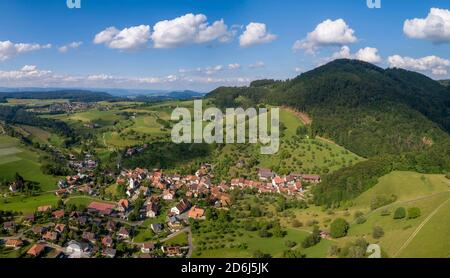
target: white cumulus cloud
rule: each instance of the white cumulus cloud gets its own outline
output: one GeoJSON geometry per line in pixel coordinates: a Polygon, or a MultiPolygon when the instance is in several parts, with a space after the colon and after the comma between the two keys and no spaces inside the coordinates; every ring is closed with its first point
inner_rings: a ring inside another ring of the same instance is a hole
{"type": "Polygon", "coordinates": [[[315,30],[307,34],[306,38],[296,41],[293,46],[294,51],[302,49],[312,54],[321,46],[332,46],[349,44],[357,42],[357,38],[354,33],[356,32],[348,26],[346,22],[342,19],[338,19],[334,21],[327,19],[321,23],[316,26],[315,30]]]}
{"type": "Polygon", "coordinates": [[[408,37],[416,39],[422,39],[431,41],[437,43],[450,42],[450,11],[446,9],[432,8],[426,18],[419,18],[409,19],[404,22],[404,32],[408,37]]]}
{"type": "Polygon", "coordinates": [[[241,65],[237,63],[231,63],[233,64],[229,64],[228,67],[230,70],[236,70],[241,68],[241,65]]]}
{"type": "Polygon", "coordinates": [[[265,63],[261,61],[259,61],[254,64],[250,64],[249,67],[250,69],[254,69],[263,68],[265,67],[265,63]]]}
{"type": "Polygon", "coordinates": [[[247,25],[245,30],[241,35],[239,38],[239,42],[241,47],[247,47],[253,45],[260,44],[269,43],[273,41],[277,38],[277,36],[268,32],[267,29],[266,24],[262,23],[256,23],[252,22],[247,25]]]}
{"type": "Polygon", "coordinates": [[[450,60],[439,57],[433,55],[420,58],[403,57],[399,55],[393,55],[388,58],[388,60],[390,67],[401,68],[409,70],[418,71],[425,73],[430,73],[433,75],[447,75],[450,67],[450,60]]]}
{"type": "Polygon", "coordinates": [[[82,44],[81,40],[80,42],[73,42],[63,46],[59,47],[58,50],[61,53],[65,53],[69,51],[69,49],[75,49],[79,48],[82,44]]]}
{"type": "Polygon", "coordinates": [[[153,33],[151,36],[154,48],[172,48],[190,44],[198,44],[211,42],[217,40],[221,42],[228,42],[233,32],[229,31],[227,26],[222,19],[211,24],[207,23],[207,17],[202,14],[195,14],[190,13],[171,20],[164,20],[156,23],[153,28],[153,33]]]}
{"type": "Polygon", "coordinates": [[[350,47],[346,46],[342,46],[339,51],[335,52],[332,56],[331,59],[355,59],[371,63],[380,63],[382,60],[381,56],[378,53],[378,48],[368,47],[360,49],[355,53],[351,53],[350,47]]]}
{"type": "Polygon", "coordinates": [[[38,50],[51,48],[52,46],[51,44],[43,45],[38,44],[20,43],[14,43],[8,40],[9,41],[0,41],[0,61],[4,61],[13,57],[24,53],[38,50]]]}
{"type": "Polygon", "coordinates": [[[133,50],[144,47],[148,42],[151,38],[150,27],[149,25],[139,25],[119,30],[114,27],[110,27],[97,34],[94,39],[94,44],[104,44],[108,47],[113,49],[126,50],[133,50]]]}
{"type": "Polygon", "coordinates": [[[38,66],[32,65],[24,65],[20,70],[6,71],[0,71],[0,80],[5,80],[22,81],[42,79],[49,77],[52,75],[52,71],[40,70],[36,67],[38,66]]]}

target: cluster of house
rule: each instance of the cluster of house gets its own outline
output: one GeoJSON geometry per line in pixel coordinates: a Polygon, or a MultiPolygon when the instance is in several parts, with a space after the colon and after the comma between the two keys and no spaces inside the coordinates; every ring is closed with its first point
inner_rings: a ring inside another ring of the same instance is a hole
{"type": "Polygon", "coordinates": [[[304,193],[304,189],[301,182],[314,183],[320,183],[321,179],[319,175],[295,174],[291,174],[282,176],[278,175],[269,169],[261,168],[258,173],[259,181],[255,181],[242,178],[236,178],[231,180],[231,189],[238,188],[244,189],[247,188],[252,188],[257,189],[259,193],[281,193],[289,195],[294,195],[304,193]]]}
{"type": "MultiPolygon", "coordinates": [[[[24,216],[22,223],[25,227],[21,236],[17,238],[10,238],[4,242],[4,247],[19,249],[27,242],[36,241],[25,254],[30,257],[36,257],[56,251],[54,256],[70,258],[88,258],[96,255],[113,258],[117,256],[116,244],[123,242],[133,247],[138,247],[142,253],[138,257],[151,258],[156,256],[154,243],[150,242],[135,244],[130,240],[133,234],[133,228],[124,224],[117,218],[125,207],[129,205],[125,200],[121,200],[117,204],[95,201],[89,204],[86,211],[82,212],[78,211],[66,212],[60,209],[54,209],[49,205],[38,207],[37,213],[24,216]],[[49,219],[43,224],[39,220],[45,213],[49,219]],[[59,246],[61,238],[65,238],[63,246],[59,246]],[[79,235],[73,238],[67,238],[74,233],[79,235]],[[27,239],[32,233],[35,240],[27,239]],[[92,230],[94,225],[98,230],[92,230]]],[[[191,206],[190,202],[184,199],[169,211],[168,229],[173,232],[181,230],[186,222],[181,215],[187,213],[187,217],[202,219],[204,215],[204,210],[195,206],[191,206]]],[[[183,256],[186,252],[186,248],[182,246],[161,246],[162,252],[167,256],[183,256]]],[[[14,235],[17,231],[17,224],[13,221],[3,222],[3,229],[14,235]]],[[[151,229],[156,233],[161,233],[165,229],[163,224],[152,224],[151,229]]]]}
{"type": "Polygon", "coordinates": [[[194,175],[164,174],[161,170],[157,169],[150,171],[146,169],[138,168],[131,170],[123,170],[116,180],[116,184],[126,186],[126,194],[128,198],[119,201],[118,207],[122,218],[126,218],[132,204],[142,195],[145,199],[144,205],[140,210],[140,218],[152,218],[158,215],[161,201],[171,201],[175,199],[178,192],[182,191],[185,195],[177,205],[171,209],[171,214],[178,215],[185,213],[191,206],[188,200],[183,198],[202,198],[208,201],[208,203],[216,207],[228,207],[231,203],[230,195],[228,194],[229,190],[250,188],[256,189],[261,193],[280,193],[290,195],[301,194],[305,191],[301,182],[316,183],[320,183],[320,176],[316,175],[294,174],[280,176],[268,169],[260,169],[258,175],[260,181],[255,181],[242,178],[232,179],[230,184],[223,182],[217,185],[212,183],[210,174],[211,166],[207,164],[203,164],[194,175]],[[151,191],[161,192],[157,195],[151,193],[151,191]]]}
{"type": "Polygon", "coordinates": [[[48,111],[45,112],[54,113],[70,113],[82,111],[90,109],[95,108],[96,104],[95,103],[75,102],[61,102],[57,103],[54,103],[48,106],[48,111]]]}
{"type": "Polygon", "coordinates": [[[94,158],[93,155],[89,154],[85,154],[84,159],[82,160],[76,160],[76,157],[70,153],[69,158],[69,166],[74,170],[80,173],[84,173],[91,172],[97,167],[97,163],[94,158]]]}
{"type": "Polygon", "coordinates": [[[93,188],[95,187],[94,180],[95,176],[93,171],[97,166],[97,161],[95,161],[92,155],[86,154],[83,160],[76,160],[76,157],[73,155],[69,155],[69,167],[78,174],[68,176],[64,179],[59,180],[57,183],[59,190],[54,193],[58,196],[62,196],[71,193],[75,191],[86,193],[92,196],[93,192],[93,188]]]}
{"type": "Polygon", "coordinates": [[[165,201],[170,201],[175,199],[177,192],[182,189],[186,189],[185,197],[189,198],[194,197],[201,197],[206,198],[212,203],[217,206],[228,206],[231,204],[230,197],[227,192],[231,188],[223,183],[217,186],[212,184],[210,175],[209,175],[211,165],[202,165],[194,175],[189,175],[183,176],[176,174],[165,174],[161,171],[157,169],[150,171],[146,169],[137,168],[133,170],[123,170],[115,182],[120,185],[127,185],[126,194],[131,201],[135,201],[138,197],[142,195],[147,198],[146,203],[147,210],[146,214],[149,215],[153,213],[153,208],[158,206],[154,204],[161,199],[165,201]],[[157,199],[153,196],[149,198],[151,188],[161,192],[157,199]]]}
{"type": "Polygon", "coordinates": [[[148,144],[143,144],[145,145],[139,146],[131,147],[126,150],[125,153],[126,156],[132,156],[136,154],[141,153],[146,149],[148,148],[148,144]]]}

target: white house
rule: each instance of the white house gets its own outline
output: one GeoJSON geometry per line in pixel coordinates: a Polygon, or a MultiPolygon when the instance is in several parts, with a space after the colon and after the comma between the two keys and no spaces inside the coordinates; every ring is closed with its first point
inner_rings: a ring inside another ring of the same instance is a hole
{"type": "Polygon", "coordinates": [[[173,192],[169,190],[165,190],[163,193],[163,199],[166,200],[173,200],[174,196],[174,193],[173,192]]]}
{"type": "Polygon", "coordinates": [[[72,258],[86,258],[90,257],[90,247],[88,243],[80,242],[78,242],[73,240],[69,242],[67,247],[66,248],[66,253],[70,255],[69,257],[72,258]]]}
{"type": "Polygon", "coordinates": [[[131,178],[129,179],[128,188],[131,189],[135,189],[137,185],[136,186],[137,182],[136,182],[131,178]]]}

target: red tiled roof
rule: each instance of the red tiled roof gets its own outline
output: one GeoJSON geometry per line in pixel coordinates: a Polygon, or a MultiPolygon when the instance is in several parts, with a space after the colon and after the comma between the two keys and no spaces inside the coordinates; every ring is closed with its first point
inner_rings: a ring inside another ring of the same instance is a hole
{"type": "Polygon", "coordinates": [[[118,205],[124,207],[124,208],[128,208],[129,204],[129,201],[126,199],[121,199],[120,201],[119,199],[118,205]]]}
{"type": "Polygon", "coordinates": [[[93,201],[88,207],[88,209],[91,209],[99,211],[104,211],[111,210],[115,208],[115,205],[113,204],[97,202],[93,201]]]}
{"type": "Polygon", "coordinates": [[[37,208],[38,212],[45,212],[49,210],[51,210],[52,206],[48,205],[44,206],[41,206],[37,208]]]}
{"type": "Polygon", "coordinates": [[[191,208],[188,213],[188,216],[191,218],[197,219],[198,218],[203,217],[204,213],[205,213],[204,209],[202,209],[196,206],[195,206],[191,208]]]}
{"type": "Polygon", "coordinates": [[[59,210],[52,213],[52,215],[56,218],[60,218],[64,216],[64,210],[59,210]]]}
{"type": "Polygon", "coordinates": [[[19,239],[10,239],[6,241],[5,246],[9,246],[18,247],[22,245],[23,243],[23,241],[19,239]]]}
{"type": "Polygon", "coordinates": [[[42,252],[44,251],[46,245],[39,243],[34,245],[27,251],[27,254],[33,256],[37,256],[42,252]]]}

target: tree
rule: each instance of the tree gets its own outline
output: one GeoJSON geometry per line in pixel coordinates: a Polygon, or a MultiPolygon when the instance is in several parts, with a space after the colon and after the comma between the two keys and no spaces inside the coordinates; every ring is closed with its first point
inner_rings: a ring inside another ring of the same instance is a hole
{"type": "Polygon", "coordinates": [[[401,207],[400,207],[395,210],[393,218],[396,219],[402,219],[406,217],[406,212],[405,208],[401,207]]]}
{"type": "Polygon", "coordinates": [[[303,248],[308,248],[313,246],[319,243],[321,239],[320,235],[320,231],[318,226],[315,226],[313,230],[312,234],[308,235],[301,244],[303,248]]]}
{"type": "Polygon", "coordinates": [[[274,236],[277,237],[284,237],[287,233],[287,232],[283,230],[279,224],[278,224],[274,226],[272,230],[274,236]]]}
{"type": "Polygon", "coordinates": [[[416,207],[413,207],[408,209],[408,219],[413,219],[417,218],[421,215],[421,211],[420,208],[416,207]]]}
{"type": "Polygon", "coordinates": [[[384,236],[384,229],[383,231],[382,227],[378,226],[374,226],[372,232],[372,236],[374,239],[378,239],[384,236]]]}
{"type": "Polygon", "coordinates": [[[288,248],[292,248],[296,246],[298,244],[294,241],[289,240],[285,241],[285,244],[288,248]]]}
{"type": "Polygon", "coordinates": [[[348,242],[344,248],[340,250],[339,255],[340,257],[347,258],[364,258],[366,255],[366,251],[369,244],[368,244],[364,239],[360,238],[353,242],[348,242]]]}
{"type": "Polygon", "coordinates": [[[253,258],[271,258],[272,256],[270,254],[264,253],[259,250],[257,250],[253,252],[253,258]]]}
{"type": "Polygon", "coordinates": [[[356,220],[355,220],[357,224],[362,224],[366,222],[366,218],[363,216],[359,216],[361,217],[356,218],[356,220]]]}
{"type": "Polygon", "coordinates": [[[255,217],[261,217],[262,215],[261,209],[260,208],[255,206],[256,207],[252,207],[250,212],[250,216],[255,217]]]}
{"type": "Polygon", "coordinates": [[[258,233],[259,236],[263,238],[271,237],[273,235],[265,229],[261,229],[258,233]]]}
{"type": "Polygon", "coordinates": [[[289,249],[290,250],[285,250],[283,253],[283,257],[286,258],[306,258],[306,255],[304,254],[299,250],[295,250],[289,249]]]}
{"type": "Polygon", "coordinates": [[[341,218],[337,218],[331,223],[330,228],[330,235],[334,238],[338,238],[346,236],[349,228],[349,224],[345,220],[341,218]]]}
{"type": "Polygon", "coordinates": [[[57,203],[57,207],[61,209],[64,209],[64,201],[61,199],[59,199],[57,203]]]}
{"type": "Polygon", "coordinates": [[[277,199],[277,208],[278,212],[281,212],[285,210],[286,208],[287,210],[286,198],[285,200],[284,196],[279,196],[277,199]]]}
{"type": "Polygon", "coordinates": [[[295,218],[292,222],[292,227],[302,227],[303,225],[304,224],[296,219],[295,218]]]}

